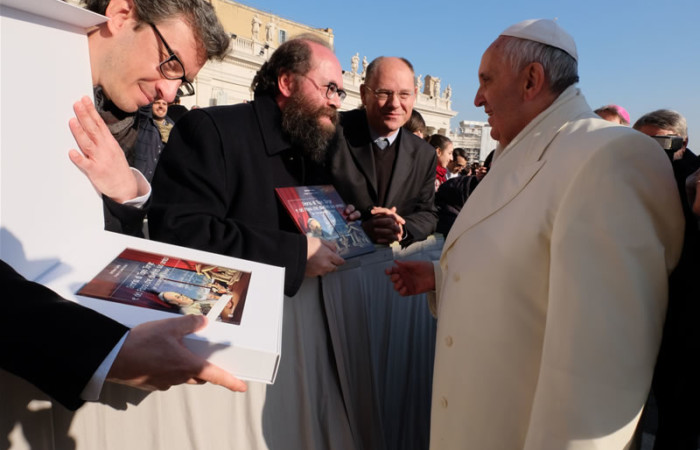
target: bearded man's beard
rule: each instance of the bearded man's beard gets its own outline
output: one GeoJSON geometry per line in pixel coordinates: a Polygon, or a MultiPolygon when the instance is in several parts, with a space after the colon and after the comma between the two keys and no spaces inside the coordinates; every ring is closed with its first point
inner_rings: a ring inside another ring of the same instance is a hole
{"type": "Polygon", "coordinates": [[[299,93],[295,92],[289,99],[282,112],[282,130],[293,146],[301,148],[306,156],[315,162],[320,163],[325,161],[328,146],[336,133],[336,126],[338,122],[338,114],[336,109],[326,106],[318,107],[310,106],[299,93]],[[329,117],[332,125],[319,123],[319,118],[324,116],[329,117]]]}

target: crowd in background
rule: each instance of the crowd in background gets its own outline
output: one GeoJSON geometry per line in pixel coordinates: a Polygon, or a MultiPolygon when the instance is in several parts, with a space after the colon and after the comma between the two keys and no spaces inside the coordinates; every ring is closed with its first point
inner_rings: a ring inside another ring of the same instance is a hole
{"type": "MultiPolygon", "coordinates": [[[[261,68],[253,81],[254,102],[186,111],[174,94],[193,94],[192,75],[166,42],[177,33],[151,21],[146,29],[159,50],[157,76],[171,83],[169,90],[155,88],[153,101],[134,109],[113,103],[122,96],[109,85],[96,88],[96,110],[88,100],[75,107],[79,122],[95,110],[109,127],[113,151],[140,173],[121,171],[134,187],[124,200],[144,197],[137,206],[121,201],[100,183],[82,158],[71,156],[104,195],[107,229],[285,267],[285,295],[295,296],[304,280],[336,271],[345,261],[336,254],[334,243],[298,233],[290,218],[281,213],[273,190],[277,187],[332,183],[349,206],[344,213],[351,220],[362,220],[363,228],[375,245],[395,244],[405,248],[437,232],[443,234],[450,245],[472,247],[449,233],[461,212],[477,192],[485,191],[473,211],[486,211],[483,199],[502,200],[497,182],[520,182],[519,190],[542,171],[555,184],[569,186],[548,171],[539,158],[529,161],[532,172],[514,181],[522,173],[513,169],[513,177],[490,178],[498,167],[521,167],[514,161],[513,146],[526,155],[523,140],[516,139],[529,122],[552,105],[575,117],[573,110],[590,111],[572,85],[577,81],[577,54],[572,40],[552,22],[519,24],[506,30],[485,54],[481,65],[504,64],[501,53],[527,54],[527,45],[545,45],[555,58],[565,59],[575,73],[560,74],[563,85],[550,86],[544,63],[525,61],[523,67],[531,67],[530,81],[541,89],[531,94],[539,109],[519,127],[506,126],[495,113],[500,145],[482,161],[469,161],[465,148],[455,148],[448,137],[438,134],[428,136],[425,122],[412,107],[416,93],[414,68],[406,58],[380,57],[369,63],[361,90],[363,108],[337,114],[345,94],[340,65],[328,44],[308,35],[281,45],[261,68]],[[556,27],[554,37],[540,40],[541,27],[556,27]]],[[[656,449],[694,448],[700,431],[700,386],[695,369],[700,339],[694,320],[700,317],[694,282],[700,268],[699,200],[695,190],[700,180],[700,160],[688,147],[688,131],[683,116],[671,110],[656,110],[637,119],[632,128],[657,140],[663,159],[646,151],[639,158],[659,164],[660,180],[649,181],[655,186],[664,186],[664,170],[672,170],[676,181],[673,196],[683,210],[683,247],[668,284],[668,309],[653,378],[653,403],[658,417],[656,449]]],[[[621,106],[609,105],[595,111],[601,119],[586,116],[592,134],[649,145],[649,140],[628,129],[631,117],[621,106]]],[[[506,102],[497,96],[515,83],[493,90],[483,78],[474,103],[487,109],[506,102]]],[[[459,257],[444,253],[440,264],[451,277],[443,286],[459,286],[459,257]]],[[[434,439],[446,439],[457,449],[460,430],[433,419],[434,439]]],[[[446,405],[462,404],[440,392],[433,392],[433,413],[462,417],[446,405]]],[[[558,203],[548,191],[538,195],[553,205],[542,216],[543,229],[557,226],[547,222],[555,210],[579,206],[558,203]]],[[[638,195],[648,201],[654,194],[642,189],[631,194],[630,207],[646,220],[646,212],[635,203],[638,195]]],[[[636,162],[612,161],[621,178],[628,177],[636,162]]],[[[500,253],[474,255],[486,265],[493,256],[508,261],[508,249],[499,248],[500,253]]],[[[542,312],[522,309],[531,331],[542,312]]],[[[566,236],[542,237],[541,229],[533,241],[566,243],[566,236]]],[[[444,352],[452,351],[452,335],[438,333],[444,352]]],[[[292,315],[284,315],[284,328],[302,328],[292,315]]],[[[126,17],[135,13],[114,8],[97,12],[126,17]]],[[[443,359],[435,367],[445,373],[454,368],[443,359]]],[[[658,225],[653,217],[648,228],[673,229],[673,224],[658,225]]],[[[299,377],[299,373],[284,368],[279,377],[299,377]]],[[[76,137],[86,160],[92,150],[76,137]]],[[[352,434],[340,424],[338,442],[352,434]]],[[[222,49],[207,49],[206,58],[223,54],[222,49]]],[[[235,379],[226,382],[231,389],[245,390],[235,379]]],[[[453,372],[434,386],[449,386],[453,372]]],[[[128,0],[111,0],[111,5],[132,5],[128,0]]],[[[628,192],[609,192],[611,201],[628,192]]],[[[552,374],[551,385],[566,384],[552,374]]],[[[580,138],[575,130],[561,140],[580,138]]],[[[556,417],[558,411],[547,411],[540,417],[556,417]]],[[[203,64],[201,55],[185,62],[203,64]]],[[[438,313],[439,321],[455,326],[438,313]]],[[[78,407],[81,400],[71,399],[71,406],[78,407]]],[[[574,170],[566,160],[562,170],[574,170]]],[[[517,273],[512,273],[513,284],[519,282],[517,273]]],[[[475,230],[473,223],[461,230],[475,230]]],[[[552,146],[561,145],[554,135],[552,146]]],[[[551,279],[552,291],[559,280],[551,279]]],[[[440,288],[433,279],[432,291],[440,288]]],[[[502,211],[489,211],[496,218],[502,211]]],[[[558,311],[558,319],[569,313],[558,311]]],[[[517,218],[530,223],[530,217],[517,218]]]]}

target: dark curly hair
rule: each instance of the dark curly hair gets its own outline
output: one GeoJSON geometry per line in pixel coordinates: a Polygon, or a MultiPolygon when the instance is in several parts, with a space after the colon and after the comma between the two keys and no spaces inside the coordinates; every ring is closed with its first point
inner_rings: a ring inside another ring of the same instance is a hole
{"type": "MultiPolygon", "coordinates": [[[[210,2],[206,0],[132,0],[134,5],[137,19],[143,24],[157,24],[165,20],[181,15],[189,23],[205,54],[207,59],[223,59],[227,53],[230,45],[230,37],[225,31],[217,16],[216,12],[210,2]]],[[[104,15],[111,0],[81,0],[88,10],[104,15]]]]}
{"type": "Polygon", "coordinates": [[[305,75],[311,68],[311,60],[312,52],[309,43],[315,43],[332,50],[328,43],[316,36],[311,34],[304,34],[287,41],[274,51],[269,60],[264,63],[256,74],[251,85],[251,90],[257,95],[269,95],[274,97],[279,94],[278,81],[279,76],[285,72],[290,72],[294,74],[305,75]]]}

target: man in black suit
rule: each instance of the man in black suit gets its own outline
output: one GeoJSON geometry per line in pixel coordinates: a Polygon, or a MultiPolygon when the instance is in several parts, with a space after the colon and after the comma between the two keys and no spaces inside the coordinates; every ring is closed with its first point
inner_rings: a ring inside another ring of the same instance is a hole
{"type": "Polygon", "coordinates": [[[404,246],[424,239],[436,229],[437,217],[434,205],[436,161],[436,152],[427,142],[401,128],[410,117],[417,92],[414,82],[414,72],[409,60],[393,57],[380,57],[369,63],[364,84],[359,87],[364,108],[341,114],[341,137],[333,151],[331,171],[334,185],[346,203],[352,204],[362,213],[363,227],[373,241],[382,244],[389,244],[397,240],[404,246]]]}
{"type": "MultiPolygon", "coordinates": [[[[5,308],[0,316],[0,367],[29,381],[67,407],[75,410],[85,400],[98,400],[104,379],[147,389],[166,389],[173,385],[200,380],[221,384],[233,390],[245,390],[245,385],[230,374],[191,353],[181,343],[183,336],[204,327],[206,321],[185,317],[145,323],[131,330],[108,318],[60,297],[49,289],[25,279],[4,262],[0,261],[0,280],[5,308]]],[[[171,0],[87,0],[85,6],[110,18],[87,34],[93,85],[99,87],[100,97],[122,111],[134,111],[158,95],[171,99],[186,80],[185,73],[190,80],[214,53],[225,52],[229,41],[211,5],[203,0],[183,3],[171,0]],[[204,38],[222,34],[223,43],[204,45],[204,38]],[[172,67],[177,63],[184,74],[173,79],[172,67]],[[178,57],[173,57],[169,45],[177,51],[178,57]]],[[[139,183],[139,175],[130,169],[121,148],[89,99],[85,97],[74,105],[77,119],[71,119],[70,126],[81,151],[72,150],[69,157],[87,176],[105,200],[107,218],[112,217],[121,224],[130,223],[140,231],[143,211],[121,203],[150,189],[147,182],[139,183]]]]}

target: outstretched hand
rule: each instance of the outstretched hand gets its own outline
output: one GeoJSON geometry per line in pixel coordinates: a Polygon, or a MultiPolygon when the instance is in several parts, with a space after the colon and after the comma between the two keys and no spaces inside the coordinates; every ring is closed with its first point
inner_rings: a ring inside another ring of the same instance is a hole
{"type": "Polygon", "coordinates": [[[76,117],[70,119],[69,126],[80,150],[70,149],[69,158],[89,179],[95,188],[101,193],[119,203],[136,198],[138,194],[138,185],[135,177],[127,162],[125,155],[119,144],[113,136],[104,121],[99,115],[92,102],[88,97],[83,97],[80,101],[76,102],[73,107],[76,117]]]}
{"type": "Polygon", "coordinates": [[[193,353],[183,345],[182,341],[185,335],[198,331],[206,326],[207,320],[206,316],[186,315],[186,316],[143,323],[135,327],[130,331],[107,376],[107,380],[146,390],[166,390],[172,386],[184,383],[193,384],[200,384],[207,382],[222,386],[230,390],[243,392],[247,390],[246,384],[228,372],[193,353]]]}
{"type": "Polygon", "coordinates": [[[385,272],[389,277],[394,286],[394,290],[403,296],[415,295],[435,290],[435,277],[432,263],[428,261],[394,261],[396,265],[386,269],[385,272]]]}

